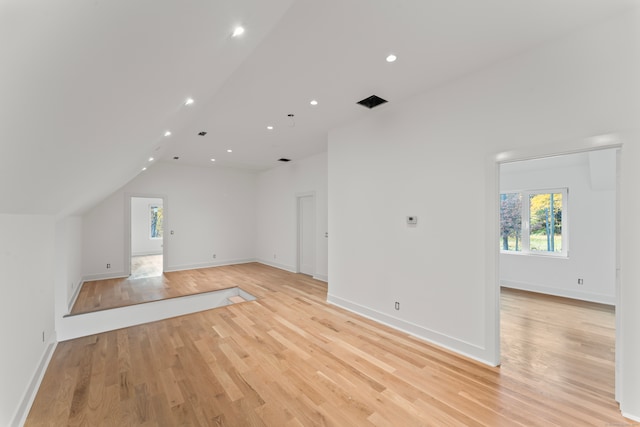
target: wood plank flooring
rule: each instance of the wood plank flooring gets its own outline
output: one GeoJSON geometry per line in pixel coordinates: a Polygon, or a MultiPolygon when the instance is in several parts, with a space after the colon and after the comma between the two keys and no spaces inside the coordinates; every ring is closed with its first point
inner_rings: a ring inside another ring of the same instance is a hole
{"type": "Polygon", "coordinates": [[[71,311],[72,315],[166,299],[230,288],[238,286],[242,283],[242,278],[228,274],[228,268],[213,268],[174,272],[166,272],[161,275],[149,277],[132,276],[124,278],[91,281],[84,283],[71,311]]]}
{"type": "Polygon", "coordinates": [[[54,354],[25,425],[30,426],[88,425],[101,426],[522,426],[631,425],[620,413],[613,396],[614,360],[614,316],[611,307],[503,290],[503,366],[497,369],[486,366],[325,303],[327,285],[303,275],[289,273],[256,263],[182,272],[171,278],[188,286],[199,280],[221,281],[220,287],[232,283],[257,296],[258,300],[60,343],[54,354]]]}

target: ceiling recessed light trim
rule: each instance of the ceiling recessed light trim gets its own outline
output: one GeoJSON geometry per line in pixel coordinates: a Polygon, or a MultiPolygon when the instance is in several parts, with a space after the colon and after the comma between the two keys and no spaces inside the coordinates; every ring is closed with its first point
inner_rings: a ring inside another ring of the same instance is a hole
{"type": "Polygon", "coordinates": [[[193,98],[187,98],[185,101],[184,105],[187,106],[191,105],[195,102],[193,98]]]}
{"type": "Polygon", "coordinates": [[[310,101],[310,105],[315,106],[316,106],[318,105],[318,101],[315,99],[314,99],[310,101]]]}
{"type": "Polygon", "coordinates": [[[268,130],[273,130],[274,128],[274,127],[270,125],[268,126],[267,127],[268,130]]]}
{"type": "Polygon", "coordinates": [[[215,162],[217,160],[215,158],[211,158],[210,160],[211,162],[215,162]]]}
{"type": "Polygon", "coordinates": [[[232,153],[234,151],[232,149],[228,149],[226,150],[228,153],[232,153]]]}
{"type": "Polygon", "coordinates": [[[154,157],[149,157],[148,161],[150,162],[154,161],[154,157]]]}
{"type": "Polygon", "coordinates": [[[242,35],[245,31],[244,27],[240,26],[238,26],[234,28],[232,35],[232,37],[238,37],[242,35]]]}
{"type": "Polygon", "coordinates": [[[166,131],[164,134],[165,137],[168,137],[172,135],[171,131],[166,131]]]}
{"type": "Polygon", "coordinates": [[[397,56],[393,54],[390,54],[386,57],[386,61],[390,63],[395,62],[397,60],[397,56]]]}

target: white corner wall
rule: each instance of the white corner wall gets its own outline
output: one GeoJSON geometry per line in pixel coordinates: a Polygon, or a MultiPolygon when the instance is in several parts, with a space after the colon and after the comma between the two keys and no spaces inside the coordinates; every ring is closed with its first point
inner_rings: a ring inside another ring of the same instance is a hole
{"type": "Polygon", "coordinates": [[[0,284],[2,288],[2,297],[0,301],[0,320],[4,326],[0,328],[2,345],[0,369],[0,425],[6,426],[18,425],[28,409],[29,398],[34,392],[55,342],[54,321],[54,217],[39,215],[12,215],[0,214],[0,284]]]}
{"type": "Polygon", "coordinates": [[[83,275],[87,279],[124,276],[126,271],[125,241],[127,233],[125,229],[126,197],[145,195],[165,196],[164,214],[166,270],[171,271],[250,261],[254,259],[255,234],[256,176],[254,172],[234,169],[193,167],[160,162],[138,176],[92,209],[83,216],[83,275]],[[105,264],[112,264],[108,270],[105,264]]]}
{"type": "Polygon", "coordinates": [[[61,316],[69,313],[75,297],[79,291],[82,283],[82,218],[78,216],[70,216],[61,219],[56,222],[55,229],[55,271],[56,315],[56,323],[61,316]]]}
{"type": "Polygon", "coordinates": [[[163,239],[152,239],[150,236],[150,213],[149,209],[151,204],[162,207],[164,200],[157,198],[143,198],[135,197],[131,199],[131,255],[136,256],[162,254],[163,250],[163,239]]]}
{"type": "Polygon", "coordinates": [[[616,244],[615,238],[616,228],[616,149],[610,149],[570,155],[563,158],[548,158],[503,165],[500,177],[500,192],[542,189],[565,188],[569,189],[566,221],[569,253],[568,257],[555,257],[502,252],[500,256],[500,282],[503,286],[608,304],[615,304],[616,244]],[[584,280],[584,284],[578,284],[578,277],[584,280]]]}
{"type": "Polygon", "coordinates": [[[314,277],[326,281],[328,277],[328,238],[324,236],[327,231],[327,153],[322,153],[268,170],[259,175],[256,216],[257,216],[257,231],[256,256],[258,261],[286,270],[295,272],[297,260],[297,216],[296,195],[312,192],[315,196],[315,270],[314,277]]]}
{"type": "Polygon", "coordinates": [[[329,133],[329,301],[491,364],[499,363],[498,290],[498,177],[496,161],[497,153],[534,149],[542,154],[558,154],[585,138],[606,133],[620,133],[623,144],[622,274],[624,362],[621,404],[623,411],[640,417],[640,341],[637,337],[640,320],[640,250],[635,243],[640,239],[638,185],[640,181],[640,156],[637,135],[629,131],[638,127],[637,103],[638,16],[627,12],[598,25],[594,25],[436,89],[403,102],[390,102],[370,112],[370,117],[329,133]],[[406,215],[418,216],[416,228],[406,226],[406,215]],[[400,302],[400,310],[393,309],[396,301],[400,302]]]}

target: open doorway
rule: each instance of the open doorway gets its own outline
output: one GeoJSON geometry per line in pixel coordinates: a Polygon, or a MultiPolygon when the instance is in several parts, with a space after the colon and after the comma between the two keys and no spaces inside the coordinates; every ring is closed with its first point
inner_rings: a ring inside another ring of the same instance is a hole
{"type": "Polygon", "coordinates": [[[134,279],[161,276],[163,272],[164,256],[164,204],[162,198],[140,197],[131,197],[130,218],[130,278],[134,279]]]}
{"type": "Polygon", "coordinates": [[[566,372],[557,372],[552,375],[565,376],[577,369],[578,363],[598,361],[601,367],[609,364],[608,377],[598,381],[598,387],[608,383],[618,397],[618,350],[613,355],[610,351],[617,343],[618,259],[618,147],[501,163],[499,172],[501,217],[500,226],[499,281],[502,291],[501,331],[503,360],[517,360],[527,366],[544,365],[548,371],[566,368],[566,372]],[[545,344],[554,341],[564,350],[573,346],[580,350],[568,356],[574,360],[552,360],[558,351],[539,351],[541,345],[531,345],[536,334],[533,328],[538,319],[540,315],[545,344]],[[582,315],[587,317],[563,329],[566,320],[578,319],[582,315]],[[524,322],[515,328],[503,322],[520,319],[524,322]],[[514,330],[525,340],[510,342],[514,330]],[[599,351],[596,342],[604,343],[599,351]],[[516,304],[518,312],[515,317],[513,311],[516,304]],[[600,330],[599,334],[591,336],[592,332],[600,330]],[[553,312],[543,313],[550,307],[553,312]],[[552,321],[554,313],[559,316],[552,321]]]}

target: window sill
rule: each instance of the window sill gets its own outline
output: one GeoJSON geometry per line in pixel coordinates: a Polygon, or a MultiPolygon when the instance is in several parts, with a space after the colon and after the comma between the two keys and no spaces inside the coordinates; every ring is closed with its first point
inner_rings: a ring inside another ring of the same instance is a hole
{"type": "Polygon", "coordinates": [[[529,252],[525,252],[505,251],[501,250],[499,255],[503,255],[524,256],[541,258],[558,259],[569,259],[568,254],[559,254],[545,253],[529,252]]]}

